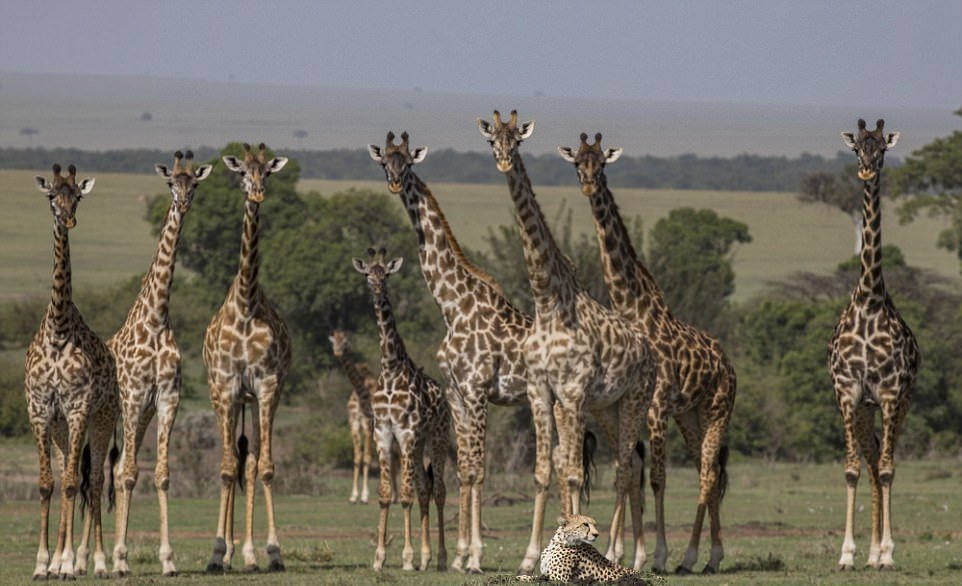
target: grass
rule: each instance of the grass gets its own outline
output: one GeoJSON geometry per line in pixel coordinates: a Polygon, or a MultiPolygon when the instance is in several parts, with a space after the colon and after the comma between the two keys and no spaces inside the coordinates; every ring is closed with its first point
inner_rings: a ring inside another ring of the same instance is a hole
{"type": "MultiPolygon", "coordinates": [[[[734,256],[737,301],[761,291],[767,281],[782,279],[797,271],[828,272],[849,255],[855,238],[847,216],[822,206],[800,204],[790,194],[778,193],[615,189],[615,195],[625,218],[641,215],[646,231],[675,207],[708,208],[748,224],[754,242],[739,247],[734,256]]],[[[164,184],[156,175],[99,174],[94,192],[82,202],[78,215],[78,227],[71,231],[71,248],[76,292],[82,295],[85,288],[111,284],[147,270],[156,242],[144,217],[143,196],[164,191],[164,184]]],[[[0,285],[0,299],[47,294],[52,260],[49,211],[33,184],[34,171],[0,170],[0,191],[8,202],[7,213],[0,217],[0,233],[7,235],[7,245],[0,249],[4,277],[0,285]]],[[[432,188],[461,243],[480,250],[489,227],[515,223],[505,185],[432,184],[432,188]]],[[[910,264],[934,270],[962,285],[956,256],[935,247],[935,236],[945,223],[925,216],[908,225],[898,225],[890,202],[886,203],[885,241],[900,246],[910,264]]],[[[564,201],[573,211],[575,230],[594,236],[589,207],[578,189],[572,172],[572,186],[535,188],[550,220],[564,201]]],[[[298,189],[328,194],[354,187],[386,192],[384,182],[303,180],[298,189]]]]}
{"type": "MultiPolygon", "coordinates": [[[[839,465],[773,464],[747,460],[731,466],[731,487],[722,510],[726,556],[718,576],[670,576],[670,584],[957,584],[962,582],[962,533],[957,525],[962,496],[957,489],[961,479],[957,461],[900,462],[894,490],[894,530],[897,571],[885,574],[863,568],[843,575],[834,570],[842,540],[845,484],[839,465]],[[948,476],[932,473],[947,469],[956,471],[948,476]]],[[[204,575],[216,519],[216,502],[209,499],[174,499],[171,503],[172,543],[181,577],[169,582],[175,584],[342,584],[365,583],[429,584],[481,584],[498,577],[512,576],[525,548],[531,502],[525,501],[484,508],[485,533],[484,576],[473,577],[430,571],[424,574],[400,571],[402,537],[400,507],[391,507],[390,532],[395,538],[389,546],[385,572],[379,576],[369,569],[374,554],[371,542],[377,522],[377,504],[347,506],[349,479],[345,470],[331,479],[332,493],[319,497],[280,495],[276,497],[279,534],[288,571],[285,575],[231,573],[228,577],[204,575]]],[[[0,584],[27,584],[35,561],[38,514],[36,502],[9,500],[0,505],[0,561],[5,569],[0,584]]],[[[134,506],[131,524],[131,566],[135,575],[126,584],[167,583],[159,577],[156,499],[148,491],[134,506]]],[[[689,467],[670,469],[666,510],[671,568],[681,560],[694,511],[696,476],[689,467]]],[[[869,505],[867,481],[859,489],[859,511],[856,518],[857,563],[863,563],[867,552],[869,505]]],[[[612,506],[609,474],[605,475],[588,510],[605,525],[612,506]]],[[[455,483],[448,478],[448,529],[446,536],[450,557],[455,546],[455,483]]],[[[256,501],[255,539],[263,566],[265,533],[262,501],[256,501]]],[[[655,547],[650,510],[645,516],[648,553],[655,547]]],[[[485,493],[490,498],[498,493],[499,478],[492,478],[485,493]]],[[[707,558],[708,539],[706,528],[698,569],[707,558]]],[[[557,515],[556,501],[549,502],[548,519],[557,515]]],[[[112,547],[112,530],[107,530],[107,548],[112,547]]],[[[242,562],[238,545],[234,566],[242,562]]],[[[106,517],[107,528],[112,528],[112,517],[106,517]]]]}

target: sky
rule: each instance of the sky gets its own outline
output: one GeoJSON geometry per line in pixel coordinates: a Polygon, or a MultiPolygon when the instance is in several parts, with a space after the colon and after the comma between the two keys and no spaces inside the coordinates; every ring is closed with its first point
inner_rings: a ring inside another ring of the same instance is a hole
{"type": "Polygon", "coordinates": [[[625,0],[602,2],[539,1],[467,2],[452,0],[318,2],[226,0],[143,2],[105,0],[96,2],[6,2],[0,25],[0,72],[149,76],[334,88],[415,89],[433,92],[621,100],[834,106],[857,105],[955,110],[962,106],[962,1],[825,0],[691,1],[654,2],[625,0]]]}

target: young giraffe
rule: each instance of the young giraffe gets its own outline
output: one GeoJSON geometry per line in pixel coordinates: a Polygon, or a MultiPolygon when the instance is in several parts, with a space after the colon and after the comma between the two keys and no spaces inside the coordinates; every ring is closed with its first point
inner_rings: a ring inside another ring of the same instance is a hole
{"type": "Polygon", "coordinates": [[[168,309],[177,245],[183,221],[189,209],[198,183],[210,176],[211,164],[193,168],[193,152],[176,151],[172,170],[163,164],[154,165],[157,173],[167,179],[172,198],[153,261],[143,280],[141,290],[122,327],[106,343],[115,359],[123,420],[124,443],[119,466],[120,496],[116,517],[116,540],[113,556],[114,573],[121,578],[129,573],[126,539],[132,494],[138,477],[137,455],[147,427],[156,411],[158,420],[157,433],[157,460],[154,481],[159,499],[160,533],[159,555],[164,576],[176,574],[168,533],[167,492],[169,483],[168,450],[170,435],[179,405],[181,385],[180,354],[170,325],[168,309]]]}
{"type": "Polygon", "coordinates": [[[900,133],[883,134],[884,120],[878,120],[875,131],[868,131],[864,119],[858,120],[858,134],[842,133],[844,143],[855,151],[858,163],[858,178],[863,181],[863,217],[860,279],[834,331],[828,365],[834,384],[836,401],[843,420],[846,445],[845,475],[847,486],[847,508],[845,534],[838,566],[840,570],[853,569],[856,548],[853,535],[856,490],[860,472],[859,452],[865,458],[870,475],[872,494],[872,536],[867,565],[878,569],[893,569],[893,545],[891,531],[891,488],[894,475],[894,453],[901,425],[907,413],[920,358],[918,346],[912,333],[900,316],[886,290],[882,274],[881,213],[879,186],[885,151],[895,146],[900,133]],[[882,438],[875,437],[875,407],[881,411],[882,438]]]}
{"type": "Polygon", "coordinates": [[[427,148],[409,149],[408,134],[403,132],[401,145],[394,144],[394,133],[388,133],[385,149],[369,144],[371,157],[383,166],[390,191],[400,196],[417,236],[422,274],[443,315],[447,332],[437,352],[438,364],[447,381],[445,390],[456,433],[459,483],[459,520],[457,550],[451,566],[453,570],[480,573],[483,548],[481,532],[481,512],[482,488],[485,477],[485,445],[488,402],[500,405],[521,406],[526,404],[527,375],[522,356],[523,342],[531,329],[532,319],[511,305],[494,279],[465,257],[436,199],[426,185],[413,171],[413,166],[424,159],[427,148]]]}
{"type": "MultiPolygon", "coordinates": [[[[648,344],[657,360],[655,391],[648,413],[648,425],[652,457],[650,481],[655,497],[657,540],[653,563],[653,571],[664,573],[667,557],[664,510],[666,443],[668,417],[674,416],[700,473],[700,492],[695,521],[685,557],[677,572],[690,572],[697,559],[700,536],[706,508],[710,514],[712,549],[705,572],[717,572],[724,553],[720,535],[719,507],[727,481],[725,466],[727,450],[722,441],[730,419],[736,392],[735,372],[718,341],[702,331],[677,319],[671,314],[659,285],[638,258],[607,183],[604,166],[620,157],[622,148],[601,150],[601,133],[595,134],[595,143],[589,145],[583,132],[577,154],[568,147],[558,147],[562,157],[576,166],[582,193],[590,199],[611,306],[633,324],[648,344]]],[[[617,559],[618,552],[609,551],[609,559],[617,559]]]]}
{"type": "Polygon", "coordinates": [[[92,190],[95,180],[89,177],[77,183],[75,166],[69,165],[67,176],[62,176],[60,164],[53,164],[53,182],[36,176],[37,188],[47,196],[54,221],[54,263],[51,299],[37,333],[26,352],[24,381],[29,421],[38,447],[41,520],[39,545],[33,579],[46,579],[49,575],[69,580],[86,571],[85,555],[78,548],[78,558],[74,558],[73,541],[75,500],[78,490],[79,467],[85,434],[89,434],[91,451],[92,479],[89,504],[95,539],[94,572],[97,577],[107,577],[101,520],[101,493],[103,485],[103,465],[118,413],[116,377],[113,358],[104,343],[86,325],[72,298],[71,268],[68,231],[76,225],[76,209],[81,198],[92,190]],[[51,437],[61,463],[61,511],[56,551],[51,558],[48,548],[48,528],[50,501],[54,486],[50,451],[51,437]]]}
{"type": "Polygon", "coordinates": [[[353,504],[359,502],[367,504],[369,498],[368,483],[368,470],[371,459],[372,421],[371,397],[376,389],[376,380],[371,376],[365,363],[357,363],[346,354],[348,342],[347,333],[341,330],[335,330],[329,337],[333,350],[333,354],[339,361],[352,386],[352,392],[347,405],[349,426],[353,444],[354,463],[353,485],[349,502],[353,504]],[[363,485],[359,493],[359,484],[363,485]]]}
{"type": "Polygon", "coordinates": [[[246,475],[246,524],[243,551],[246,572],[257,569],[253,538],[254,481],[259,471],[264,493],[268,525],[267,551],[270,571],[284,571],[284,566],[276,534],[272,488],[274,473],[271,443],[274,415],[279,402],[281,389],[291,363],[290,339],[286,325],[277,313],[258,284],[259,261],[258,246],[259,207],[264,198],[267,176],[282,170],[288,159],[279,156],[266,161],[266,146],[261,142],[257,156],[252,153],[248,144],[244,145],[245,155],[242,161],[233,156],[224,156],[223,160],[229,169],[241,175],[246,198],[239,269],[223,303],[206,330],[203,355],[207,367],[211,403],[217,417],[222,439],[221,490],[217,534],[207,572],[221,572],[230,566],[233,553],[233,507],[235,484],[239,473],[246,475]],[[251,457],[246,458],[246,470],[240,471],[234,445],[237,420],[247,404],[251,404],[252,428],[251,457]]]}
{"type": "Polygon", "coordinates": [[[385,251],[382,247],[377,253],[372,249],[368,249],[368,260],[353,259],[354,268],[366,277],[373,294],[374,306],[380,337],[380,370],[376,392],[372,398],[376,441],[380,470],[379,493],[380,516],[373,569],[378,572],[382,569],[386,553],[387,522],[391,496],[390,478],[392,444],[396,442],[400,452],[400,501],[403,509],[405,540],[402,556],[404,570],[413,570],[411,511],[415,490],[419,501],[421,532],[420,571],[426,570],[431,558],[429,518],[430,499],[433,493],[438,516],[438,571],[444,570],[447,560],[444,536],[444,511],[445,497],[444,472],[450,433],[450,411],[440,386],[412,362],[397,330],[386,287],[387,277],[400,269],[403,261],[400,257],[384,262],[385,251]],[[423,466],[423,454],[427,441],[431,442],[430,463],[426,471],[423,466]]]}
{"type": "Polygon", "coordinates": [[[516,110],[512,112],[510,121],[504,124],[495,110],[494,125],[479,119],[479,129],[491,143],[498,170],[506,175],[520,231],[536,312],[534,326],[523,347],[529,375],[529,398],[539,439],[536,470],[535,518],[530,542],[520,572],[531,573],[540,553],[543,527],[544,501],[554,459],[563,496],[562,509],[565,515],[579,514],[579,496],[585,480],[581,464],[585,409],[591,411],[616,449],[616,504],[610,531],[613,543],[625,526],[625,498],[630,493],[635,546],[634,568],[640,569],[646,558],[641,531],[640,465],[632,459],[654,389],[655,365],[646,343],[622,317],[598,304],[578,281],[571,261],[562,253],[549,230],[532,189],[519,150],[523,137],[531,133],[518,131],[516,110]],[[552,457],[549,448],[555,424],[558,436],[557,453],[552,457]]]}

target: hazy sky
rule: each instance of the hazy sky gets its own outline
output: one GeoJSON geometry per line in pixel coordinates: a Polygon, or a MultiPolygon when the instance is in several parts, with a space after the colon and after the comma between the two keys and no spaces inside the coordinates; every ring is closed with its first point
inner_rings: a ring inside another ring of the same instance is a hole
{"type": "Polygon", "coordinates": [[[463,2],[454,0],[309,2],[208,0],[149,2],[109,0],[94,2],[5,1],[0,27],[0,71],[186,77],[212,80],[351,88],[420,88],[425,91],[529,96],[538,92],[557,97],[753,103],[922,107],[954,110],[962,106],[962,2],[893,0],[724,2],[560,1],[463,2]]]}

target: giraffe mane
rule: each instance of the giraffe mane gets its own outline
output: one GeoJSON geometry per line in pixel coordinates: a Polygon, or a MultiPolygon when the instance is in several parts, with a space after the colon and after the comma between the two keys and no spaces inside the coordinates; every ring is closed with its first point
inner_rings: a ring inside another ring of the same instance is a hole
{"type": "Polygon", "coordinates": [[[436,214],[440,220],[443,231],[455,256],[469,272],[490,286],[500,295],[504,296],[504,291],[501,285],[496,281],[494,277],[470,261],[465,255],[453,233],[453,232],[447,220],[436,199],[427,187],[422,183],[426,200],[429,207],[436,214]]]}

